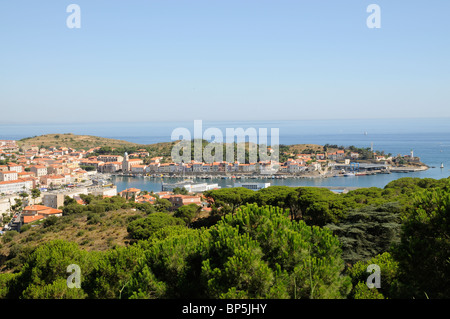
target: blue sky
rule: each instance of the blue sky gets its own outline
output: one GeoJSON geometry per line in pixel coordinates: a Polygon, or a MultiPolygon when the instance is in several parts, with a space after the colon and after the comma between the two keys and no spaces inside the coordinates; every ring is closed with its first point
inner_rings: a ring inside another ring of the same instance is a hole
{"type": "Polygon", "coordinates": [[[351,0],[179,0],[115,1],[49,0],[35,1],[5,0],[0,3],[0,123],[47,123],[194,120],[287,120],[359,118],[450,117],[450,0],[417,1],[351,0]],[[371,2],[381,6],[381,29],[370,29],[366,27],[367,7],[371,2]],[[66,27],[67,7],[72,2],[81,7],[81,29],[70,29],[66,27]]]}

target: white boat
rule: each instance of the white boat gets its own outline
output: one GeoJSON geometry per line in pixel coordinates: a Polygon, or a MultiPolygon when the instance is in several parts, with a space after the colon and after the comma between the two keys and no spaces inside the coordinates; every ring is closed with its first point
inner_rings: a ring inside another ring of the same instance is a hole
{"type": "Polygon", "coordinates": [[[355,173],[349,172],[345,173],[342,175],[346,177],[355,176],[355,173]]]}
{"type": "Polygon", "coordinates": [[[444,168],[444,164],[442,162],[440,168],[444,168]]]}

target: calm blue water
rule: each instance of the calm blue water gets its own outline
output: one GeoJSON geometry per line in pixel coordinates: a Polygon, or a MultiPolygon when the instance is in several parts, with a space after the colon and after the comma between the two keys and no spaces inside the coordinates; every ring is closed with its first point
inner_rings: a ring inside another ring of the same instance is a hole
{"type": "MultiPolygon", "coordinates": [[[[424,178],[428,177],[438,179],[450,176],[450,119],[446,118],[434,119],[332,120],[298,121],[232,122],[203,122],[203,131],[211,127],[218,128],[225,134],[225,128],[267,128],[270,133],[270,128],[278,128],[280,135],[280,144],[334,144],[346,146],[370,147],[373,142],[373,149],[395,154],[408,154],[413,148],[415,156],[419,156],[423,162],[430,166],[436,166],[424,172],[410,173],[395,173],[387,175],[383,174],[378,175],[342,178],[274,180],[264,180],[276,185],[303,186],[324,186],[383,187],[392,180],[407,176],[424,178]],[[444,163],[445,169],[439,169],[440,163],[444,163]]],[[[125,140],[136,143],[147,144],[171,141],[171,132],[178,127],[185,127],[194,135],[193,122],[186,122],[104,123],[91,123],[56,125],[52,124],[44,125],[0,125],[0,139],[18,139],[38,135],[56,133],[69,133],[99,136],[125,140]]],[[[160,180],[137,178],[133,179],[124,178],[116,181],[119,191],[131,187],[157,191],[161,190],[161,184],[160,180]]],[[[207,181],[217,183],[223,187],[234,184],[229,180],[218,179],[207,181]]]]}

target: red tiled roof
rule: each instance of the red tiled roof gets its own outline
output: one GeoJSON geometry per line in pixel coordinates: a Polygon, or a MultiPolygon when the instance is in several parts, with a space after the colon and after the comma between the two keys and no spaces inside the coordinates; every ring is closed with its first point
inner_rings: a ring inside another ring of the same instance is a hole
{"type": "Polygon", "coordinates": [[[127,189],[121,192],[121,193],[134,192],[139,192],[142,190],[135,188],[131,188],[127,189]]]}
{"type": "Polygon", "coordinates": [[[41,214],[48,215],[62,213],[62,210],[56,209],[49,207],[41,205],[30,205],[32,206],[28,206],[23,209],[24,212],[36,212],[37,214],[41,214]]]}
{"type": "Polygon", "coordinates": [[[34,221],[39,220],[44,218],[45,217],[40,215],[36,215],[34,216],[23,216],[23,223],[26,224],[34,221]]]}

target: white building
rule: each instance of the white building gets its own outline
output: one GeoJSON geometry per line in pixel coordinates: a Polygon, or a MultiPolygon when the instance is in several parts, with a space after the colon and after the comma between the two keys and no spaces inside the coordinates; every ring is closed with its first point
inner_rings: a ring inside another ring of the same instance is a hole
{"type": "Polygon", "coordinates": [[[11,206],[15,204],[15,202],[14,198],[21,198],[18,196],[10,196],[8,197],[4,197],[0,198],[0,215],[4,213],[7,213],[11,211],[11,206]]]}
{"type": "Polygon", "coordinates": [[[111,187],[101,187],[89,189],[89,194],[91,194],[95,196],[115,196],[119,193],[117,193],[117,188],[115,185],[111,187]]]}
{"type": "Polygon", "coordinates": [[[31,172],[35,173],[35,176],[39,178],[40,177],[46,175],[47,175],[47,167],[42,165],[38,165],[34,166],[31,166],[30,168],[31,172]]]}
{"type": "Polygon", "coordinates": [[[176,188],[181,188],[179,189],[185,188],[188,192],[192,192],[192,193],[208,191],[214,189],[220,188],[218,184],[197,183],[197,184],[190,183],[186,183],[180,182],[182,183],[166,184],[162,184],[162,191],[172,191],[176,188]]]}
{"type": "Polygon", "coordinates": [[[144,165],[133,165],[135,166],[131,166],[131,172],[134,173],[138,173],[142,174],[146,172],[146,167],[148,166],[144,165]]]}
{"type": "Polygon", "coordinates": [[[58,207],[63,206],[65,197],[67,196],[71,198],[73,198],[82,194],[87,195],[88,195],[88,191],[87,188],[78,188],[75,190],[69,191],[63,190],[65,191],[57,191],[49,193],[44,194],[42,198],[42,204],[45,206],[55,208],[57,209],[58,207]]]}
{"type": "Polygon", "coordinates": [[[29,180],[16,180],[14,181],[4,181],[0,182],[0,194],[4,193],[5,194],[10,194],[22,192],[26,191],[30,191],[33,187],[33,181],[29,180]]]}
{"type": "Polygon", "coordinates": [[[8,166],[10,171],[14,171],[19,172],[17,173],[23,172],[23,166],[12,163],[8,164],[8,166]]]}
{"type": "Polygon", "coordinates": [[[248,182],[250,183],[236,183],[235,182],[234,187],[242,187],[253,190],[257,190],[269,187],[272,184],[268,183],[254,183],[248,182]]]}
{"type": "Polygon", "coordinates": [[[0,172],[0,181],[3,182],[13,181],[18,179],[18,172],[16,171],[2,171],[4,172],[0,172]]]}
{"type": "Polygon", "coordinates": [[[99,155],[98,157],[97,155],[97,160],[105,163],[110,162],[123,162],[124,158],[123,156],[117,155],[99,155]]]}

